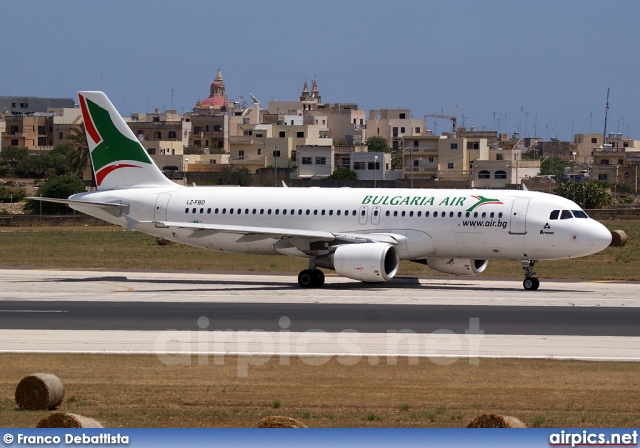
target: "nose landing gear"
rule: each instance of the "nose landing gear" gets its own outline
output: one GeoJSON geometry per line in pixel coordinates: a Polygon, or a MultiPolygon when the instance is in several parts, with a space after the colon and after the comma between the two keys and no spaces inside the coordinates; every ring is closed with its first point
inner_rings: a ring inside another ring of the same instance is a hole
{"type": "Polygon", "coordinates": [[[525,290],[537,290],[540,284],[539,279],[533,276],[537,273],[534,272],[534,267],[537,261],[535,260],[528,259],[520,261],[525,272],[525,278],[523,282],[523,286],[525,290]]]}

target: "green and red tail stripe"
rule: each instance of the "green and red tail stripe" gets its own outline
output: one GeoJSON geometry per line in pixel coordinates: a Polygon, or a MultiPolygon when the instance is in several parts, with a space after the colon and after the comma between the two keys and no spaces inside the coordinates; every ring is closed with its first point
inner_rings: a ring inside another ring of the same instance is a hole
{"type": "Polygon", "coordinates": [[[83,115],[90,153],[98,189],[109,189],[136,186],[156,186],[174,184],[161,173],[152,161],[145,150],[106,96],[101,92],[81,92],[78,97],[83,115]],[[125,168],[135,168],[139,174],[129,173],[114,177],[109,175],[113,172],[125,168]]]}

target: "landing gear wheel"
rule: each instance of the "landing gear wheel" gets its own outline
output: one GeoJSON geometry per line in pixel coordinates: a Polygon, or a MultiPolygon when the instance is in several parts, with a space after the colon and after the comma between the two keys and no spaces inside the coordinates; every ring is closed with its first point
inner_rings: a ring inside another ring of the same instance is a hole
{"type": "Polygon", "coordinates": [[[298,282],[301,287],[306,288],[318,288],[324,286],[325,277],[323,272],[317,269],[305,269],[299,273],[298,278],[298,282]]]}
{"type": "Polygon", "coordinates": [[[323,286],[325,281],[325,276],[323,272],[321,270],[315,269],[313,271],[315,278],[314,287],[319,288],[323,286]]]}
{"type": "Polygon", "coordinates": [[[537,290],[539,287],[540,283],[538,278],[532,277],[527,277],[523,282],[523,286],[525,290],[537,290]]]}
{"type": "Polygon", "coordinates": [[[316,277],[313,270],[305,269],[299,273],[298,277],[298,281],[299,285],[303,288],[310,288],[314,286],[316,277]]]}

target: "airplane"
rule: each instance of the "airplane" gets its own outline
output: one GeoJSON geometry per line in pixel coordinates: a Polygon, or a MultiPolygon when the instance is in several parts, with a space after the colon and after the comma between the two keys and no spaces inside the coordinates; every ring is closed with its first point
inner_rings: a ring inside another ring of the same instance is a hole
{"type": "Polygon", "coordinates": [[[436,271],[457,275],[479,275],[485,270],[490,259],[520,260],[525,275],[524,290],[537,290],[540,283],[533,270],[538,261],[573,258],[597,253],[609,246],[612,236],[607,228],[591,218],[573,201],[551,194],[518,190],[439,189],[224,187],[186,187],[169,180],[158,168],[106,95],[98,91],[81,91],[79,96],[97,189],[73,195],[66,199],[35,197],[29,199],[63,203],[76,210],[111,223],[171,241],[212,250],[250,254],[289,255],[308,259],[309,267],[298,274],[298,285],[304,288],[321,288],[326,280],[319,267],[334,270],[338,275],[368,283],[387,282],[397,274],[401,259],[424,263],[436,271]]]}

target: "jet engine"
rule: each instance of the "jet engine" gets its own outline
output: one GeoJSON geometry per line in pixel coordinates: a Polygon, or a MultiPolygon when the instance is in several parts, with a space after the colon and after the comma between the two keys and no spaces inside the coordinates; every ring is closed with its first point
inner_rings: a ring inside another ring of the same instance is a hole
{"type": "Polygon", "coordinates": [[[478,260],[449,258],[427,258],[427,264],[430,268],[440,272],[456,275],[468,276],[481,274],[486,268],[488,264],[488,260],[478,260]]]}
{"type": "Polygon", "coordinates": [[[400,260],[398,251],[395,246],[385,243],[357,243],[339,246],[332,254],[316,258],[316,265],[322,267],[333,269],[340,275],[345,277],[366,282],[381,282],[389,280],[394,277],[397,272],[400,260]]]}

